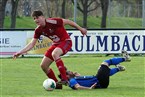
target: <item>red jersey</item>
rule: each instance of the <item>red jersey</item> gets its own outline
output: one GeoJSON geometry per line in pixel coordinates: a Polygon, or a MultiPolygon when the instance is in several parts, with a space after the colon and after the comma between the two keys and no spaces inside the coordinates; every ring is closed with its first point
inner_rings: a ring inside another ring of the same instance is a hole
{"type": "Polygon", "coordinates": [[[46,22],[45,20],[46,24],[45,27],[38,26],[35,30],[34,38],[38,38],[37,39],[42,35],[43,35],[51,39],[54,43],[58,43],[62,41],[69,40],[70,40],[70,37],[65,29],[63,25],[63,20],[60,18],[48,18],[47,20],[46,18],[46,22]]]}

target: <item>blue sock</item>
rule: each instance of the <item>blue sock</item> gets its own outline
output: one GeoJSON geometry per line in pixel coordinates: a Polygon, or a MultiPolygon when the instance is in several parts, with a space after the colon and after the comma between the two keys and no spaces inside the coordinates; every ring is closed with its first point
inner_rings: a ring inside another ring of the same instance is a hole
{"type": "Polygon", "coordinates": [[[112,65],[116,65],[120,63],[125,61],[125,58],[121,58],[117,57],[116,58],[112,58],[108,60],[103,61],[109,64],[109,66],[112,65]]]}
{"type": "Polygon", "coordinates": [[[119,72],[118,68],[111,68],[110,70],[110,74],[109,75],[111,76],[118,72],[119,72]]]}

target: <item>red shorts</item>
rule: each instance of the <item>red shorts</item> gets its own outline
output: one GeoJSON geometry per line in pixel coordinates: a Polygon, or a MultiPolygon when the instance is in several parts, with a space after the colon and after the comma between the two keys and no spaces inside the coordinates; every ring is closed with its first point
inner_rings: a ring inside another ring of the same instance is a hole
{"type": "Polygon", "coordinates": [[[71,49],[72,45],[72,41],[71,40],[67,40],[65,41],[64,41],[58,44],[54,44],[51,46],[50,47],[47,51],[46,50],[45,56],[51,59],[52,60],[54,60],[52,56],[52,53],[54,49],[58,47],[59,48],[61,48],[63,52],[63,56],[65,54],[71,49]]]}

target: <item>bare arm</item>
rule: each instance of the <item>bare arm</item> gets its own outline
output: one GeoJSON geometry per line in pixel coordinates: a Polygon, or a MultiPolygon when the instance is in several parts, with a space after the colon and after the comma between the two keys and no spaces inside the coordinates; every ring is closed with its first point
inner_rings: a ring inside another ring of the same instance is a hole
{"type": "Polygon", "coordinates": [[[77,83],[74,87],[77,89],[94,89],[97,83],[95,83],[90,87],[85,87],[78,84],[77,83]]]}
{"type": "Polygon", "coordinates": [[[72,73],[76,76],[74,77],[80,76],[82,75],[77,72],[72,73]]]}
{"type": "Polygon", "coordinates": [[[86,29],[81,27],[76,23],[72,21],[67,19],[63,19],[63,24],[65,25],[69,25],[81,31],[82,34],[85,35],[87,34],[87,30],[86,29]]]}
{"type": "Polygon", "coordinates": [[[33,38],[29,44],[28,44],[21,50],[15,54],[13,56],[14,59],[21,55],[22,54],[27,52],[33,48],[36,43],[38,39],[33,38]]]}

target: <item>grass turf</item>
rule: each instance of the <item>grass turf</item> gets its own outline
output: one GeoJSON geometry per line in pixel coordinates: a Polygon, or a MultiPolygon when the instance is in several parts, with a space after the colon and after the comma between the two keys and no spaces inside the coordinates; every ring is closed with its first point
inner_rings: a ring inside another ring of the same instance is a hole
{"type": "MultiPolygon", "coordinates": [[[[142,18],[135,18],[119,17],[110,17],[112,18],[107,18],[107,20],[108,24],[106,25],[108,29],[109,28],[142,28],[142,18]]],[[[32,17],[17,17],[16,20],[16,28],[21,29],[29,28],[33,29],[37,26],[36,25],[33,20],[32,17]]],[[[89,16],[88,19],[87,23],[88,22],[87,28],[100,28],[101,26],[101,19],[103,18],[99,17],[95,17],[89,16]]],[[[5,17],[4,29],[5,28],[10,28],[10,24],[11,22],[10,17],[5,17]]],[[[76,21],[81,27],[83,22],[82,17],[77,17],[77,21],[76,21]]],[[[73,27],[67,26],[64,26],[68,29],[73,27]]],[[[73,18],[70,19],[73,20],[73,18]]]]}
{"type": "MultiPolygon", "coordinates": [[[[47,78],[40,68],[39,63],[40,63],[42,58],[19,58],[15,60],[8,58],[4,59],[0,59],[1,60],[0,71],[0,88],[1,92],[0,93],[1,97],[143,97],[145,96],[144,91],[145,81],[144,83],[145,77],[144,79],[145,75],[144,69],[145,65],[145,58],[143,57],[132,57],[132,61],[130,62],[125,62],[121,64],[126,67],[126,71],[120,72],[117,74],[110,77],[110,84],[108,88],[107,89],[103,89],[83,90],[73,90],[66,86],[63,87],[63,90],[45,91],[42,86],[43,81],[47,78]]],[[[103,57],[83,56],[79,55],[81,56],[75,56],[63,57],[62,60],[63,58],[65,64],[68,68],[69,69],[73,71],[78,71],[80,74],[85,75],[95,75],[98,67],[103,60],[111,58],[112,57],[103,57]]],[[[54,63],[51,66],[54,70],[57,75],[58,71],[54,63]]]]}

